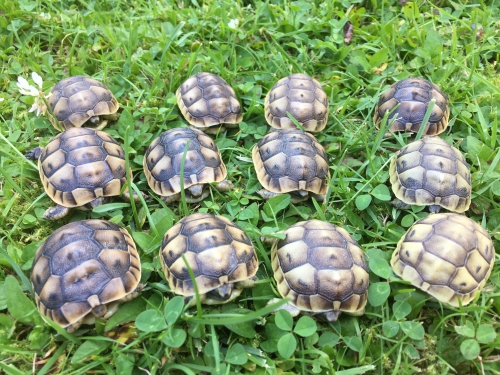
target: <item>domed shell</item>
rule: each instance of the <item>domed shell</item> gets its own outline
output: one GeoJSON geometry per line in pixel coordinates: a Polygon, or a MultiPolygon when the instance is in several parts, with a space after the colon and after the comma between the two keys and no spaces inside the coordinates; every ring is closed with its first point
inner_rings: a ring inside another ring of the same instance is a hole
{"type": "Polygon", "coordinates": [[[104,220],[84,220],[70,223],[53,232],[37,250],[31,272],[31,278],[37,306],[40,312],[64,328],[70,330],[69,326],[76,323],[91,313],[92,309],[124,298],[135,291],[141,278],[141,263],[134,242],[128,232],[115,224],[104,220]]]}
{"type": "Polygon", "coordinates": [[[255,275],[258,268],[258,260],[252,242],[243,230],[225,217],[202,213],[197,213],[185,217],[168,230],[164,236],[160,251],[160,259],[163,270],[173,292],[185,296],[191,296],[195,294],[194,287],[184,260],[183,254],[194,274],[197,286],[200,294],[204,294],[223,285],[246,280],[255,275]]]}
{"type": "Polygon", "coordinates": [[[97,198],[120,195],[121,189],[126,182],[125,154],[121,145],[105,132],[87,128],[71,128],[56,136],[44,147],[38,162],[40,178],[47,194],[56,203],[65,207],[78,207],[90,202],[97,198]]]}
{"type": "Polygon", "coordinates": [[[262,138],[253,149],[252,158],[259,181],[264,188],[274,193],[285,193],[298,190],[310,191],[316,194],[325,194],[328,188],[328,178],[330,177],[328,161],[328,157],[324,149],[314,136],[297,129],[275,130],[262,138]]]}
{"type": "Polygon", "coordinates": [[[184,164],[184,189],[194,185],[223,181],[227,175],[227,171],[219,150],[212,138],[197,129],[189,128],[175,128],[165,132],[153,141],[146,151],[143,161],[143,167],[150,188],[158,195],[167,196],[180,192],[181,188],[180,181],[181,163],[185,147],[189,140],[189,145],[184,164]]]}
{"type": "Polygon", "coordinates": [[[379,127],[381,121],[387,112],[393,111],[389,116],[387,121],[391,122],[396,115],[396,121],[391,125],[390,130],[395,131],[418,132],[428,107],[430,101],[434,99],[435,103],[426,127],[423,132],[423,135],[437,135],[444,131],[447,126],[450,113],[448,98],[446,94],[436,85],[422,78],[407,78],[394,84],[386,91],[382,94],[376,107],[373,121],[379,127]]]}
{"type": "Polygon", "coordinates": [[[368,268],[363,251],[354,239],[344,229],[329,223],[317,220],[311,220],[296,223],[284,232],[286,236],[284,240],[275,241],[271,251],[271,259],[278,290],[282,297],[291,299],[291,303],[300,310],[314,312],[341,311],[356,315],[363,314],[367,300],[369,281],[368,268]]]}
{"type": "Polygon", "coordinates": [[[390,178],[393,190],[397,198],[408,204],[423,205],[437,205],[454,212],[463,212],[469,209],[471,201],[471,174],[468,164],[461,152],[437,136],[427,136],[404,147],[398,152],[397,157],[391,160],[390,169],[390,178]]]}
{"type": "Polygon", "coordinates": [[[397,275],[444,303],[459,308],[459,298],[462,305],[468,305],[483,288],[493,268],[495,257],[495,250],[489,234],[478,224],[465,216],[452,213],[439,213],[430,215],[414,223],[398,243],[391,260],[391,266],[397,275]]]}
{"type": "Polygon", "coordinates": [[[202,72],[188,78],[176,91],[177,103],[185,119],[192,125],[199,128],[204,128],[224,123],[238,123],[242,121],[242,113],[241,106],[232,87],[222,78],[212,73],[202,72]]]}
{"type": "Polygon", "coordinates": [[[321,85],[317,80],[305,74],[292,74],[290,76],[280,79],[271,89],[266,96],[265,101],[265,116],[269,124],[274,128],[283,129],[298,128],[285,113],[288,112],[301,124],[306,131],[315,132],[321,131],[325,128],[328,117],[328,98],[321,85]]]}
{"type": "Polygon", "coordinates": [[[119,108],[119,104],[108,87],[93,78],[81,76],[74,76],[63,79],[52,88],[51,95],[48,99],[48,103],[57,120],[50,119],[56,129],[60,130],[60,123],[64,129],[83,126],[92,127],[91,123],[86,122],[94,116],[110,115],[115,114],[119,108]]]}

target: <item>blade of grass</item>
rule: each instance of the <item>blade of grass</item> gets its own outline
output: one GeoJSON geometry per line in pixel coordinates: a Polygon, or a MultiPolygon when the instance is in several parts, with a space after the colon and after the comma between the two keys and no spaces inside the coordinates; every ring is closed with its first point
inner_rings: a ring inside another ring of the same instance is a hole
{"type": "MultiPolygon", "coordinates": [[[[135,222],[135,226],[138,231],[141,227],[140,222],[135,204],[133,193],[132,182],[132,173],[130,165],[129,156],[129,140],[131,128],[131,124],[128,122],[126,129],[124,139],[124,147],[123,147],[125,155],[126,181],[127,179],[126,188],[128,191],[130,199],[129,199],[131,206],[133,215],[135,222]]],[[[139,196],[142,196],[139,191],[139,196]]]]}
{"type": "Polygon", "coordinates": [[[435,98],[431,99],[428,105],[423,119],[416,136],[415,137],[415,141],[420,139],[421,138],[426,127],[429,119],[431,115],[436,102],[435,98]]]}
{"type": "Polygon", "coordinates": [[[187,139],[184,149],[183,154],[181,161],[180,172],[180,187],[181,199],[184,216],[185,217],[189,215],[189,213],[187,203],[185,198],[184,181],[184,174],[185,164],[187,153],[189,149],[190,141],[191,140],[187,139]]]}
{"type": "Polygon", "coordinates": [[[281,299],[280,301],[276,302],[265,307],[261,309],[245,314],[205,314],[203,318],[195,317],[186,317],[186,320],[190,322],[207,324],[218,325],[223,325],[236,324],[254,320],[258,319],[263,316],[273,312],[279,307],[283,305],[289,301],[288,299],[281,299]]]}
{"type": "Polygon", "coordinates": [[[12,259],[8,253],[4,250],[3,241],[4,238],[0,238],[0,254],[8,261],[12,268],[16,273],[19,278],[20,278],[23,285],[23,289],[29,291],[29,292],[32,296],[33,294],[32,286],[30,281],[24,274],[24,273],[16,262],[12,259]]]}

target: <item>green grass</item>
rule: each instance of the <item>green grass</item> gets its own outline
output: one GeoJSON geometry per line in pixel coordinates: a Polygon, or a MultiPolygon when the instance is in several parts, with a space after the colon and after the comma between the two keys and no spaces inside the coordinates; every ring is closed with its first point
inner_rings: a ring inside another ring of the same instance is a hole
{"type": "Polygon", "coordinates": [[[473,203],[466,215],[484,225],[500,249],[500,144],[498,129],[500,98],[498,1],[414,1],[402,5],[394,0],[349,1],[345,0],[278,2],[220,1],[39,1],[21,0],[0,4],[0,136],[0,371],[9,374],[87,373],[150,374],[198,373],[315,374],[500,374],[499,344],[500,278],[497,266],[478,301],[460,309],[449,309],[394,276],[388,262],[398,240],[414,221],[428,214],[418,206],[406,211],[392,207],[388,163],[395,150],[408,142],[407,134],[383,139],[371,120],[379,94],[397,80],[416,75],[430,79],[448,94],[451,104],[450,128],[440,136],[460,149],[472,168],[473,203]],[[110,204],[90,212],[77,212],[55,223],[39,219],[51,202],[41,186],[36,165],[22,157],[30,148],[46,144],[57,132],[46,118],[28,112],[33,99],[19,94],[16,85],[18,75],[30,79],[33,70],[43,77],[45,93],[64,76],[85,74],[105,82],[115,94],[122,108],[120,120],[104,129],[127,147],[127,154],[134,176],[132,187],[150,194],[142,169],[142,156],[150,142],[164,130],[186,125],[175,103],[175,89],[191,75],[204,70],[219,74],[233,86],[242,103],[245,118],[238,128],[218,135],[217,140],[236,190],[222,194],[215,191],[200,204],[166,206],[156,199],[134,205],[110,204]],[[125,304],[110,320],[84,327],[71,335],[43,321],[35,308],[28,277],[35,250],[51,232],[67,222],[87,218],[105,218],[129,229],[139,248],[147,289],[136,299],[125,304]],[[358,318],[343,314],[336,323],[313,322],[306,317],[292,319],[287,313],[271,314],[266,302],[277,296],[270,261],[270,246],[260,241],[260,235],[279,236],[279,231],[300,220],[319,218],[344,227],[361,244],[369,260],[371,285],[366,314],[358,318]],[[287,195],[264,203],[255,192],[260,188],[251,161],[251,147],[270,130],[263,115],[263,97],[278,79],[295,72],[309,73],[320,81],[329,97],[330,115],[326,129],[316,136],[330,155],[331,181],[326,204],[291,204],[287,195]],[[162,274],[157,255],[163,233],[190,210],[225,215],[243,227],[252,238],[260,260],[259,281],[255,288],[244,292],[237,301],[226,305],[186,309],[179,298],[174,298],[162,274]],[[343,26],[348,19],[355,27],[351,43],[344,44],[343,26]],[[230,20],[239,20],[235,30],[229,27],[230,20]]]}

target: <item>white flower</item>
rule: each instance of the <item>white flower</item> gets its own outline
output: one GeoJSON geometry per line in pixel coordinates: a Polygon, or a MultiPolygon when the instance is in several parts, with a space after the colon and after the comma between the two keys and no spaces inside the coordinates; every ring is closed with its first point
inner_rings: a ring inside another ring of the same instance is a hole
{"type": "Polygon", "coordinates": [[[51,14],[49,13],[45,13],[43,12],[39,14],[39,16],[42,20],[46,21],[49,21],[51,18],[51,14]]]}
{"type": "Polygon", "coordinates": [[[5,99],[4,98],[0,98],[0,102],[3,102],[5,99]]]}
{"type": "Polygon", "coordinates": [[[34,81],[39,87],[40,91],[42,88],[43,81],[42,78],[36,72],[32,72],[32,77],[34,81]]]}
{"type": "Polygon", "coordinates": [[[51,96],[50,92],[46,97],[42,90],[43,82],[42,77],[35,72],[32,73],[32,78],[38,88],[30,84],[26,79],[22,77],[18,77],[18,81],[17,85],[21,94],[29,96],[33,96],[35,99],[34,103],[30,109],[29,112],[37,111],[37,116],[42,115],[47,111],[46,100],[51,96]]]}
{"type": "Polygon", "coordinates": [[[31,96],[38,96],[39,94],[39,90],[33,86],[29,84],[27,80],[26,79],[22,77],[18,77],[18,81],[17,85],[21,94],[31,96]]]}
{"type": "Polygon", "coordinates": [[[237,19],[232,19],[228,22],[227,26],[232,29],[237,29],[239,22],[239,20],[237,19]]]}

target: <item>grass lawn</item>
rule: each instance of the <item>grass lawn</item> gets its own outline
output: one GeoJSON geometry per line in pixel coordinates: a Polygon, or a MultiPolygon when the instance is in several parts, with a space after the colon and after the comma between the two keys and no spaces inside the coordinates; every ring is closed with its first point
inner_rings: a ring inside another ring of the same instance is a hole
{"type": "Polygon", "coordinates": [[[397,209],[389,203],[394,198],[389,182],[389,164],[394,152],[411,141],[407,133],[384,137],[371,120],[380,94],[396,81],[409,77],[423,77],[440,86],[450,99],[450,125],[440,136],[464,153],[472,173],[472,205],[465,214],[485,227],[500,250],[500,159],[499,114],[500,1],[432,1],[360,0],[292,1],[142,1],[79,1],[19,0],[0,2],[0,267],[0,374],[209,374],[253,373],[258,374],[500,374],[500,271],[495,267],[483,292],[467,307],[449,308],[398,278],[388,263],[399,239],[415,221],[428,215],[428,208],[397,209]],[[235,189],[223,194],[214,189],[201,203],[165,205],[158,199],[134,205],[119,199],[90,211],[74,211],[66,218],[52,222],[40,219],[52,202],[41,185],[36,163],[26,159],[23,154],[59,134],[46,117],[29,111],[35,98],[19,93],[18,76],[32,81],[32,71],[42,76],[45,95],[55,83],[71,75],[89,75],[109,86],[120,104],[120,119],[103,129],[125,146],[137,189],[152,195],[142,168],[143,155],[153,139],[166,130],[187,125],[176,104],[175,90],[190,76],[203,71],[218,74],[231,84],[243,106],[243,123],[215,136],[235,189]],[[35,307],[29,274],[35,252],[49,234],[66,223],[88,218],[105,218],[129,230],[138,246],[146,289],[139,297],[123,305],[111,319],[82,327],[72,335],[43,321],[35,307]],[[270,262],[270,245],[261,241],[261,236],[278,237],[280,231],[297,222],[310,219],[322,219],[345,228],[361,245],[367,257],[371,282],[365,316],[341,315],[335,324],[285,313],[272,314],[266,302],[278,296],[270,262]],[[321,82],[330,102],[327,127],[315,136],[328,152],[331,178],[325,205],[310,201],[293,205],[288,194],[264,202],[256,192],[261,188],[251,160],[251,149],[270,129],[264,117],[264,97],[276,81],[293,73],[307,73],[321,82]],[[158,252],[164,231],[193,211],[224,215],[242,227],[253,241],[260,261],[257,285],[229,304],[185,309],[182,298],[173,296],[162,272],[158,252]],[[344,41],[347,21],[353,25],[353,39],[344,41]]]}

